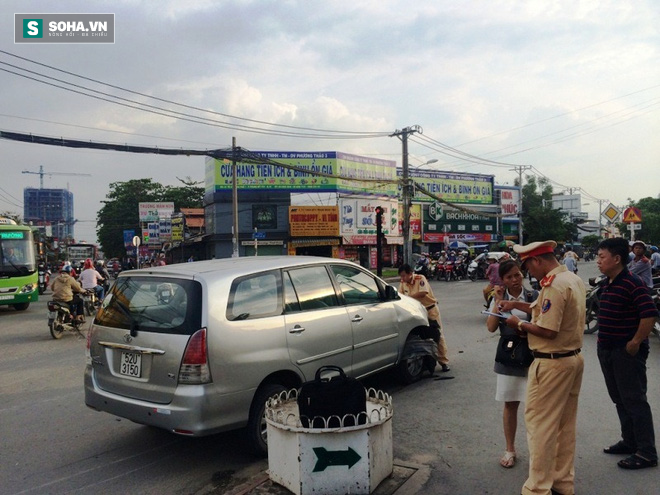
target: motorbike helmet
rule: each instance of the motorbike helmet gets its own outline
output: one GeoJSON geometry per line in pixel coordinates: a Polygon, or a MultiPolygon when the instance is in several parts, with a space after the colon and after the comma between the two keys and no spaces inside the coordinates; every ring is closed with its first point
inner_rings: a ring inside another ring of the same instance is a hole
{"type": "Polygon", "coordinates": [[[646,245],[643,241],[637,240],[631,244],[632,249],[633,248],[637,245],[640,245],[645,251],[646,249],[646,245]]]}
{"type": "Polygon", "coordinates": [[[69,265],[65,264],[61,269],[61,272],[70,273],[71,273],[72,267],[69,265]]]}
{"type": "Polygon", "coordinates": [[[103,260],[99,260],[101,259],[97,260],[96,259],[96,264],[101,267],[105,266],[104,265],[104,264],[103,260]]]}
{"type": "Polygon", "coordinates": [[[650,248],[652,252],[658,252],[658,247],[656,246],[651,246],[650,248]]]}

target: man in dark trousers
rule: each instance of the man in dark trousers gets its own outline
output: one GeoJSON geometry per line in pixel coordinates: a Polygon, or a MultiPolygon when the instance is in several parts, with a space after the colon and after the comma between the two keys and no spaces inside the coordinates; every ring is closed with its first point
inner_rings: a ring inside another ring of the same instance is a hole
{"type": "Polygon", "coordinates": [[[533,314],[530,323],[511,315],[506,321],[507,326],[515,329],[519,335],[527,335],[529,346],[533,352],[534,360],[529,368],[525,415],[529,453],[529,475],[522,488],[522,495],[550,494],[573,495],[575,474],[574,465],[578,398],[581,387],[584,365],[581,350],[585,320],[586,289],[581,279],[558,262],[554,252],[556,241],[545,241],[522,245],[514,245],[514,251],[519,254],[522,267],[530,272],[540,282],[541,290],[538,298],[531,304],[514,301],[500,301],[500,312],[509,311],[514,307],[533,314]],[[528,312],[523,308],[521,304],[527,305],[528,312]]]}
{"type": "Polygon", "coordinates": [[[622,440],[603,450],[607,454],[630,455],[617,463],[619,467],[632,470],[658,466],[658,457],[655,442],[652,414],[647,399],[646,363],[649,352],[648,337],[658,316],[658,312],[644,282],[627,268],[628,256],[628,242],[621,238],[611,238],[603,241],[598,247],[597,263],[600,271],[608,277],[601,294],[598,318],[598,356],[609,395],[616,407],[620,422],[622,440]]]}

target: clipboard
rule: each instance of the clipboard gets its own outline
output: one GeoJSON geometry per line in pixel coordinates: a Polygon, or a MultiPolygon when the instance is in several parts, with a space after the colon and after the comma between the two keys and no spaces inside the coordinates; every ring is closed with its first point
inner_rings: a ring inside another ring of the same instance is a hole
{"type": "Polygon", "coordinates": [[[485,310],[484,310],[480,312],[485,315],[494,316],[499,318],[506,319],[508,318],[512,315],[508,313],[501,314],[495,313],[485,310]]]}

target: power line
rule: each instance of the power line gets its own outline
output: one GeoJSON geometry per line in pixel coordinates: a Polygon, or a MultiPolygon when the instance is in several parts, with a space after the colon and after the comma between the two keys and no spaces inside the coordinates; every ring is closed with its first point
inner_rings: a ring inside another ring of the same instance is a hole
{"type": "Polygon", "coordinates": [[[361,139],[388,136],[389,132],[375,131],[350,131],[328,130],[277,124],[238,117],[180,103],[148,95],[102,82],[40,63],[0,50],[0,52],[50,69],[143,97],[197,111],[229,118],[275,127],[276,129],[270,129],[220,121],[160,107],[110,94],[106,92],[73,83],[2,61],[0,63],[26,73],[60,83],[71,87],[64,86],[6,69],[0,70],[47,85],[89,97],[131,108],[168,117],[230,129],[254,133],[303,138],[328,139],[361,139]],[[277,128],[294,129],[298,132],[277,129],[277,128]],[[83,91],[88,91],[96,94],[90,94],[83,91]]]}
{"type": "Polygon", "coordinates": [[[474,140],[459,144],[461,146],[481,141],[486,139],[504,134],[506,134],[532,126],[547,122],[552,120],[584,110],[595,107],[634,95],[640,93],[655,89],[660,87],[660,85],[655,85],[619,96],[592,104],[567,112],[556,115],[527,124],[485,136],[474,140]]]}

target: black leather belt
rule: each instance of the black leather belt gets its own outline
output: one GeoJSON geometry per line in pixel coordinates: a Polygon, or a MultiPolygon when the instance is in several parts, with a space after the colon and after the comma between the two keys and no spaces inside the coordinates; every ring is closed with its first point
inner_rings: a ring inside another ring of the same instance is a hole
{"type": "Polygon", "coordinates": [[[424,308],[427,310],[430,310],[436,306],[436,304],[433,304],[424,308]]]}
{"type": "Polygon", "coordinates": [[[555,359],[573,356],[578,355],[581,351],[580,347],[578,349],[571,351],[563,353],[541,353],[543,352],[532,351],[534,358],[555,359]]]}

